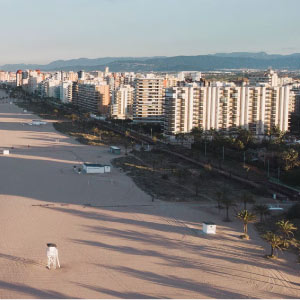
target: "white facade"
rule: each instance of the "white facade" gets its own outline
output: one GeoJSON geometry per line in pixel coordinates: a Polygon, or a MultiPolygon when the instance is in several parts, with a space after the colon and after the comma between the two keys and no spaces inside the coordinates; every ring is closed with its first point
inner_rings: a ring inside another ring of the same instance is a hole
{"type": "Polygon", "coordinates": [[[112,92],[112,96],[111,113],[112,117],[119,119],[132,119],[132,108],[133,102],[134,88],[129,85],[125,85],[125,86],[120,87],[115,90],[112,92]]]}
{"type": "Polygon", "coordinates": [[[111,171],[111,167],[109,165],[93,164],[85,164],[87,163],[83,164],[83,170],[88,174],[100,174],[109,173],[111,171]]]}
{"type": "Polygon", "coordinates": [[[203,226],[203,232],[207,234],[216,234],[216,225],[213,223],[204,223],[202,224],[203,226]]]}
{"type": "Polygon", "coordinates": [[[289,118],[294,109],[295,95],[291,90],[292,86],[268,87],[263,86],[249,87],[250,86],[236,87],[227,86],[219,87],[214,86],[206,87],[189,86],[187,87],[174,87],[166,90],[165,110],[165,120],[164,125],[166,134],[187,133],[191,131],[193,127],[200,127],[206,130],[214,129],[219,130],[229,130],[234,129],[240,126],[251,131],[255,134],[264,134],[266,130],[276,125],[281,130],[286,132],[289,128],[289,118]]]}
{"type": "Polygon", "coordinates": [[[63,81],[65,82],[61,82],[60,87],[60,99],[63,103],[67,103],[72,101],[72,81],[63,81]]]}

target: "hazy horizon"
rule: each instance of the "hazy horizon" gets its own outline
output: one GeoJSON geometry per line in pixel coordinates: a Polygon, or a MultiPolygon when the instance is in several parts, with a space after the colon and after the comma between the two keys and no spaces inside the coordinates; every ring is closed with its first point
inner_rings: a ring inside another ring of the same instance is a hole
{"type": "Polygon", "coordinates": [[[11,65],[18,65],[22,64],[31,65],[46,65],[53,62],[58,61],[78,60],[79,59],[90,59],[109,58],[115,58],[113,57],[122,58],[126,57],[131,58],[138,58],[149,57],[147,58],[156,57],[169,57],[184,56],[188,56],[209,55],[213,55],[221,53],[231,54],[234,53],[253,53],[251,54],[258,53],[265,53],[269,55],[287,55],[300,54],[300,52],[293,52],[284,54],[276,53],[269,53],[265,51],[254,52],[242,51],[235,51],[231,52],[217,52],[213,53],[199,54],[189,55],[183,54],[168,56],[161,55],[151,56],[113,56],[93,57],[74,57],[61,59],[59,58],[44,62],[41,63],[37,62],[19,62],[5,63],[0,65],[0,66],[11,65]]]}
{"type": "Polygon", "coordinates": [[[298,14],[300,7],[300,1],[296,0],[252,0],[250,4],[236,0],[190,0],[186,1],[176,0],[49,0],[42,1],[36,0],[0,0],[0,23],[2,27],[0,37],[2,42],[0,64],[46,64],[52,61],[82,58],[117,57],[138,57],[194,55],[200,55],[224,52],[263,52],[279,54],[288,54],[300,52],[300,42],[295,29],[299,27],[300,21],[298,14]]]}

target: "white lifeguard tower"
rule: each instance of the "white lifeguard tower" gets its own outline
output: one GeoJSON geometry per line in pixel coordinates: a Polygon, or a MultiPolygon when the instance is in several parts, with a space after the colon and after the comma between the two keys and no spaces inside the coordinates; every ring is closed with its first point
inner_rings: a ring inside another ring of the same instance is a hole
{"type": "Polygon", "coordinates": [[[50,269],[51,269],[51,264],[55,270],[57,265],[60,269],[60,265],[58,255],[57,245],[53,243],[47,243],[47,259],[48,257],[47,268],[50,269]]]}

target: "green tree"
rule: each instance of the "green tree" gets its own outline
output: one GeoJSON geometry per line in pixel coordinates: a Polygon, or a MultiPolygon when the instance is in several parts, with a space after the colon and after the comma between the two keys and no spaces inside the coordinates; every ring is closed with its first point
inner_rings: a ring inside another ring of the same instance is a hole
{"type": "Polygon", "coordinates": [[[226,216],[225,221],[229,222],[230,221],[231,221],[229,217],[229,209],[234,206],[236,205],[236,204],[235,200],[231,197],[229,196],[229,192],[225,189],[224,188],[221,192],[222,194],[220,203],[223,204],[226,210],[226,216]]]}
{"type": "Polygon", "coordinates": [[[222,206],[221,206],[223,194],[222,191],[217,191],[216,194],[217,204],[217,208],[220,210],[222,206]]]}
{"type": "Polygon", "coordinates": [[[201,141],[203,136],[203,129],[200,127],[194,127],[191,132],[191,135],[195,136],[194,137],[194,142],[197,143],[201,141]]]}
{"type": "Polygon", "coordinates": [[[260,215],[260,222],[262,223],[265,216],[270,215],[270,212],[268,206],[264,204],[259,204],[254,206],[254,211],[260,215]]]}
{"type": "Polygon", "coordinates": [[[199,192],[199,189],[202,184],[203,184],[204,176],[203,178],[202,174],[197,175],[192,177],[192,182],[194,186],[195,190],[195,196],[198,196],[199,192]]]}
{"type": "Polygon", "coordinates": [[[238,140],[242,142],[245,147],[249,147],[253,142],[254,138],[252,132],[248,130],[240,128],[238,130],[238,134],[236,138],[236,140],[238,140]]]}
{"type": "Polygon", "coordinates": [[[251,223],[256,221],[256,215],[252,213],[247,211],[248,210],[243,210],[239,212],[236,217],[242,221],[243,223],[244,234],[240,237],[242,238],[249,239],[248,230],[248,223],[251,223]]]}
{"type": "Polygon", "coordinates": [[[297,151],[293,149],[289,149],[289,150],[283,152],[280,157],[281,165],[282,165],[284,170],[287,171],[294,168],[295,167],[300,166],[300,164],[299,155],[297,151]]]}
{"type": "Polygon", "coordinates": [[[100,131],[97,127],[93,127],[92,130],[92,131],[96,137],[100,132],[100,131]]]}
{"type": "Polygon", "coordinates": [[[254,200],[253,195],[247,192],[244,192],[241,197],[241,201],[243,202],[244,206],[244,210],[248,209],[247,208],[247,204],[254,204],[255,202],[255,198],[254,200]]]}
{"type": "Polygon", "coordinates": [[[275,224],[278,226],[278,230],[280,234],[283,241],[283,246],[284,248],[288,248],[290,244],[292,236],[294,236],[294,231],[298,230],[297,229],[294,225],[287,220],[283,220],[279,221],[275,224]]]}
{"type": "Polygon", "coordinates": [[[275,233],[269,231],[263,236],[268,243],[270,244],[271,248],[271,253],[266,257],[273,258],[277,258],[277,256],[275,254],[276,250],[282,250],[282,248],[283,242],[280,236],[275,234],[275,233]]]}
{"type": "Polygon", "coordinates": [[[73,113],[73,114],[70,115],[70,118],[72,122],[72,125],[74,125],[74,122],[78,121],[78,116],[77,115],[73,113]]]}
{"type": "Polygon", "coordinates": [[[269,143],[278,144],[279,144],[283,143],[284,135],[285,137],[285,132],[281,131],[278,126],[272,126],[271,128],[266,130],[265,133],[265,134],[268,138],[269,143]]]}
{"type": "Polygon", "coordinates": [[[235,148],[239,151],[243,150],[245,147],[244,143],[243,142],[239,140],[235,140],[234,145],[235,148]]]}

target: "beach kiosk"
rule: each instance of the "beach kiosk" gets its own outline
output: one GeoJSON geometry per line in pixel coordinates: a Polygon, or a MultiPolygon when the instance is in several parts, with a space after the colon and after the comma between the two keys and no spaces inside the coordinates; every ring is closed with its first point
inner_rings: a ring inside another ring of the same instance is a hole
{"type": "Polygon", "coordinates": [[[104,169],[105,173],[110,173],[111,171],[111,166],[109,165],[104,165],[104,169]]]}
{"type": "Polygon", "coordinates": [[[105,172],[104,166],[100,164],[96,164],[84,163],[83,166],[83,170],[88,174],[101,174],[105,172]]]}
{"type": "Polygon", "coordinates": [[[8,149],[4,149],[3,151],[2,149],[2,154],[5,155],[9,155],[10,153],[8,149]]]}
{"type": "Polygon", "coordinates": [[[83,170],[88,174],[97,174],[110,173],[111,171],[111,167],[110,165],[94,164],[88,163],[84,163],[83,166],[83,170]]]}
{"type": "Polygon", "coordinates": [[[120,155],[121,153],[121,149],[118,147],[114,146],[110,146],[110,150],[109,151],[113,154],[115,154],[120,155]]]}
{"type": "Polygon", "coordinates": [[[208,234],[216,234],[216,224],[211,222],[203,222],[203,233],[208,234]]]}

